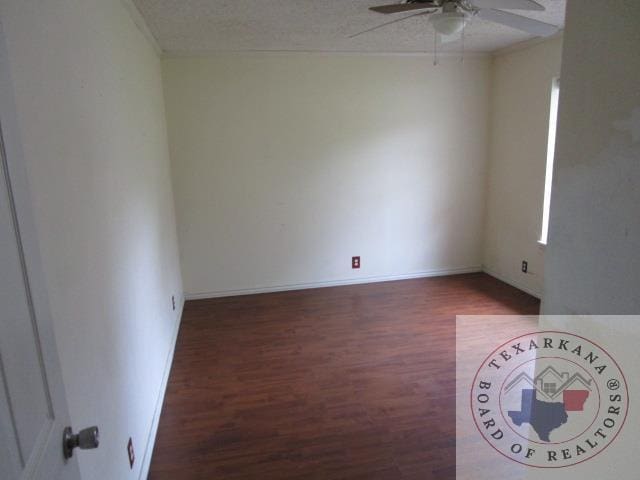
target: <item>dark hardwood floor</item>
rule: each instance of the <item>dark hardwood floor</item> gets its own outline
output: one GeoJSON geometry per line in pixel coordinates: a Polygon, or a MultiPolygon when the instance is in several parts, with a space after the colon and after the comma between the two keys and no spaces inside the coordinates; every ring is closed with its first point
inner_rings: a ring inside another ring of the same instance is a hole
{"type": "Polygon", "coordinates": [[[159,427],[149,478],[153,480],[170,479],[363,479],[455,479],[455,314],[537,314],[539,301],[483,273],[456,276],[215,299],[187,302],[159,427]]]}

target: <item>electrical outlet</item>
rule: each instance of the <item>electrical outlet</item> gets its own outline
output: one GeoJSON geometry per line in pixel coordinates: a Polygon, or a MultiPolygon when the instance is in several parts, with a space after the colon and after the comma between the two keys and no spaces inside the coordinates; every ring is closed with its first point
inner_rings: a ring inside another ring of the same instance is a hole
{"type": "Polygon", "coordinates": [[[523,273],[527,273],[528,271],[528,262],[524,260],[522,262],[522,271],[523,273]]]}
{"type": "Polygon", "coordinates": [[[172,304],[172,308],[174,312],[176,308],[175,296],[173,294],[171,298],[172,304]]]}
{"type": "Polygon", "coordinates": [[[361,264],[360,261],[360,256],[355,256],[353,257],[352,258],[352,269],[359,269],[361,264]]]}
{"type": "Polygon", "coordinates": [[[135,460],[135,455],[131,437],[130,436],[128,442],[127,447],[127,451],[131,470],[133,467],[135,460]]]}

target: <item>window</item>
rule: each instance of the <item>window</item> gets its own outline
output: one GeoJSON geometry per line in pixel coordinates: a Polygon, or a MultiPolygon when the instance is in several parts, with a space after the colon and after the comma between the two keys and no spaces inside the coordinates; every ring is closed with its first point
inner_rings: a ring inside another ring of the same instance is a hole
{"type": "Polygon", "coordinates": [[[558,108],[559,90],[559,79],[555,78],[552,83],[550,109],[548,137],[546,166],[545,179],[543,209],[543,215],[541,233],[539,242],[545,246],[548,238],[549,216],[552,180],[556,138],[558,108]]]}
{"type": "Polygon", "coordinates": [[[544,383],[543,386],[543,391],[545,394],[552,395],[556,393],[556,383],[544,383]]]}

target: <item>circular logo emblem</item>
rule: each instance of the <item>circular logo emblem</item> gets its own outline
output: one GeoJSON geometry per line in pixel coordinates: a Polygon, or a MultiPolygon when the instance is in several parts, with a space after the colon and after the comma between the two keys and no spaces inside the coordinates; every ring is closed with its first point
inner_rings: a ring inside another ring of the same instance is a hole
{"type": "Polygon", "coordinates": [[[546,331],[529,334],[516,338],[500,346],[489,355],[477,371],[471,390],[471,406],[473,418],[480,433],[494,449],[511,460],[533,467],[556,468],[571,466],[594,457],[611,444],[621,430],[626,418],[629,400],[626,380],[617,363],[603,348],[585,338],[565,332],[546,331]]]}

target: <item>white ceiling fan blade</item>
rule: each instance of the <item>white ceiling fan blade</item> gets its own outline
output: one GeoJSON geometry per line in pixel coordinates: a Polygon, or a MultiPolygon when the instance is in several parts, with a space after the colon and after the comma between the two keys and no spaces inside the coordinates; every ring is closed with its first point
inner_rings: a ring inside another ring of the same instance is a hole
{"type": "Polygon", "coordinates": [[[481,9],[495,9],[518,10],[544,11],[545,7],[532,0],[472,0],[472,5],[481,9]]]}
{"type": "Polygon", "coordinates": [[[560,30],[556,26],[511,13],[497,10],[487,9],[482,9],[477,12],[477,16],[482,19],[507,26],[524,31],[533,35],[543,37],[549,36],[554,34],[560,30]]]}

